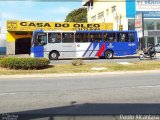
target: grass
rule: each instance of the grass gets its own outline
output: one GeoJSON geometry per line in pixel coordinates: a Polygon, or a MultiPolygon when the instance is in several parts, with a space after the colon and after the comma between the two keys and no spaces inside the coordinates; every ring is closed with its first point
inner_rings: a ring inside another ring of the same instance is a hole
{"type": "Polygon", "coordinates": [[[132,62],[132,64],[127,65],[123,65],[116,63],[112,63],[108,62],[104,63],[85,63],[84,65],[78,66],[74,66],[71,64],[64,64],[50,65],[47,69],[39,70],[12,70],[4,68],[0,68],[0,75],[8,75],[25,74],[53,74],[57,73],[61,74],[66,73],[82,73],[86,72],[90,73],[97,72],[106,72],[123,71],[134,71],[151,70],[160,70],[160,61],[142,61],[138,62],[132,62]],[[90,69],[94,67],[105,67],[108,69],[98,71],[92,70],[90,69]]]}

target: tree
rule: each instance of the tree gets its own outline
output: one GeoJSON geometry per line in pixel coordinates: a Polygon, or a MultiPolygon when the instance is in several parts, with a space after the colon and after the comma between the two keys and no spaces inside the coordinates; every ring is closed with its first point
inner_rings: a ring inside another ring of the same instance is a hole
{"type": "Polygon", "coordinates": [[[83,8],[76,9],[70,12],[66,17],[65,22],[73,22],[82,23],[87,22],[87,9],[83,7],[83,8]]]}

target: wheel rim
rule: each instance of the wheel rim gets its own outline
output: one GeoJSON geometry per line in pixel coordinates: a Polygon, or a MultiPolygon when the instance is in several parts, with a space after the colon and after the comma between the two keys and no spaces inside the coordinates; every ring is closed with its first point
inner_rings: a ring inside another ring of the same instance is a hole
{"type": "Polygon", "coordinates": [[[107,58],[111,58],[112,57],[112,53],[111,52],[107,52],[106,56],[107,54],[107,58]]]}
{"type": "Polygon", "coordinates": [[[52,53],[51,56],[51,58],[55,59],[57,56],[57,54],[56,53],[52,53]]]}

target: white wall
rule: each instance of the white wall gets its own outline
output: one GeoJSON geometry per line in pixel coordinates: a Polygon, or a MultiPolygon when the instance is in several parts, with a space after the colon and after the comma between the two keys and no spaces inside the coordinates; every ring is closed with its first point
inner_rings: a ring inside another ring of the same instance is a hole
{"type": "Polygon", "coordinates": [[[6,35],[7,31],[6,28],[2,27],[1,26],[0,39],[0,54],[5,54],[6,50],[5,52],[6,46],[6,35]]]}
{"type": "Polygon", "coordinates": [[[126,18],[126,3],[124,2],[103,2],[105,1],[97,2],[98,1],[96,0],[96,2],[93,3],[93,8],[88,10],[88,22],[92,22],[91,17],[95,16],[96,14],[96,20],[93,22],[104,22],[113,23],[113,30],[118,30],[119,28],[120,22],[121,20],[121,25],[123,25],[124,30],[127,30],[128,28],[128,20],[126,18]],[[104,12],[104,19],[103,21],[99,20],[98,19],[98,14],[102,12],[104,12]],[[112,7],[115,6],[116,6],[116,12],[112,13],[112,7]],[[119,17],[117,21],[116,16],[116,14],[119,17]],[[109,10],[108,15],[107,14],[107,9],[109,10]],[[121,15],[121,19],[120,21],[120,17],[121,15]]]}

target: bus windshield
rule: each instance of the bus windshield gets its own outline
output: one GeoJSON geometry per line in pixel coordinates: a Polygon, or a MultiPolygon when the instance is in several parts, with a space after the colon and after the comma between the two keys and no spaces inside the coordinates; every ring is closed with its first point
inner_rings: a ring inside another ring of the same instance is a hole
{"type": "Polygon", "coordinates": [[[35,33],[32,41],[32,46],[42,46],[47,44],[47,34],[45,33],[35,33]]]}

